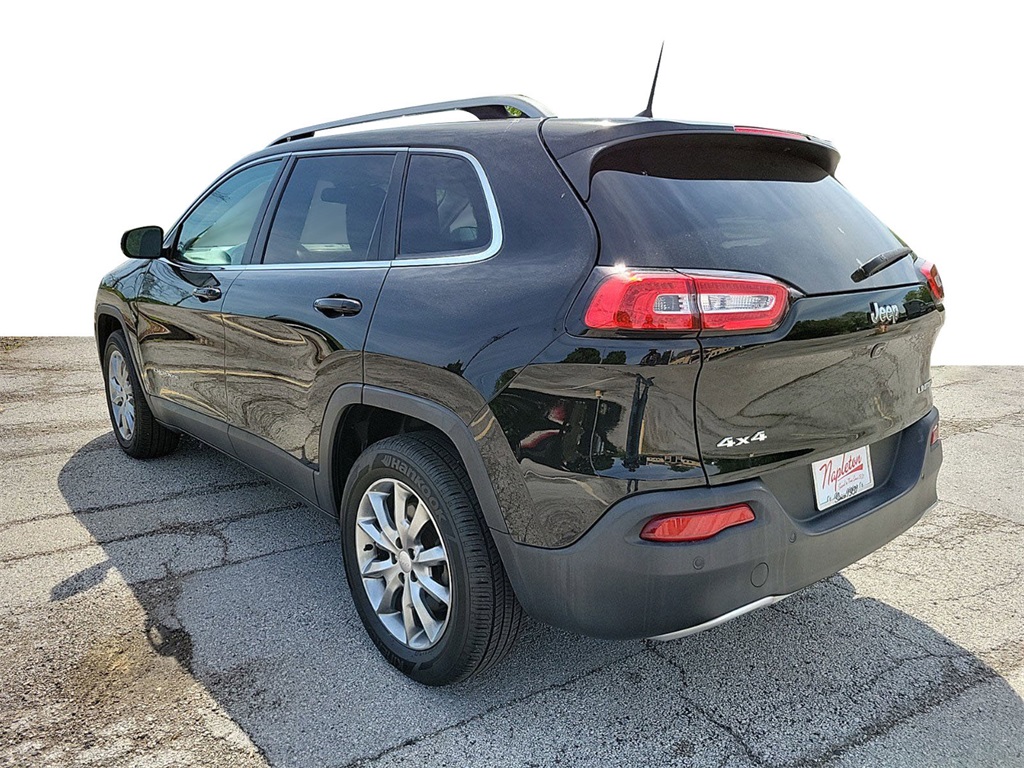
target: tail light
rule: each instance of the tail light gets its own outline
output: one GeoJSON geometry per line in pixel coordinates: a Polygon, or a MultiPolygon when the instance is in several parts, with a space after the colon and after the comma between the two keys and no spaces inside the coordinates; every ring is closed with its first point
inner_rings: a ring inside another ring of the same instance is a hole
{"type": "Polygon", "coordinates": [[[919,269],[926,279],[930,290],[936,300],[941,301],[944,297],[944,290],[942,281],[937,268],[934,264],[928,261],[921,261],[919,264],[919,269]]]}
{"type": "Polygon", "coordinates": [[[599,286],[586,311],[584,322],[591,329],[689,331],[707,330],[725,332],[771,330],[780,324],[788,308],[789,288],[774,280],[762,276],[739,277],[733,275],[689,274],[666,272],[636,272],[624,271],[609,276],[599,286]]]}
{"type": "Polygon", "coordinates": [[[930,436],[930,445],[933,445],[941,439],[940,434],[939,428],[939,424],[940,423],[936,422],[931,431],[930,436]]]}
{"type": "Polygon", "coordinates": [[[739,133],[785,138],[806,140],[808,137],[804,134],[791,131],[773,129],[750,126],[734,126],[734,132],[739,133]]]}
{"type": "Polygon", "coordinates": [[[727,528],[743,524],[754,520],[753,510],[746,504],[738,504],[716,509],[693,512],[676,513],[655,517],[646,523],[640,534],[641,538],[648,541],[663,542],[691,542],[711,538],[727,528]]]}

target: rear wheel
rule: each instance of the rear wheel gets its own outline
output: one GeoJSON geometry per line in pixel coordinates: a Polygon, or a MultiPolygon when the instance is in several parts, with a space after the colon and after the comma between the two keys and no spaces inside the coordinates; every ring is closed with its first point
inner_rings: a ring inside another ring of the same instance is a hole
{"type": "Polygon", "coordinates": [[[126,453],[135,458],[152,458],[168,454],[177,446],[179,436],[156,421],[146,401],[122,331],[115,331],[108,338],[104,351],[104,369],[106,384],[106,399],[115,438],[126,453]]]}
{"type": "Polygon", "coordinates": [[[357,610],[374,643],[389,662],[412,678],[424,684],[439,685],[457,682],[486,670],[501,659],[512,646],[521,624],[521,613],[461,462],[446,442],[431,433],[415,433],[388,438],[368,447],[354,464],[346,485],[341,512],[342,542],[346,574],[357,610]]]}

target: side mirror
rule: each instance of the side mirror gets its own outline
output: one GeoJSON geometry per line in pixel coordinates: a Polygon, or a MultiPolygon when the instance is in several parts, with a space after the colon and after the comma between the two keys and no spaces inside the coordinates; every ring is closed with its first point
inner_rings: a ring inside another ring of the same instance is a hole
{"type": "Polygon", "coordinates": [[[164,234],[162,228],[158,226],[146,226],[128,230],[121,238],[121,251],[130,258],[147,259],[155,259],[161,257],[164,234]]]}

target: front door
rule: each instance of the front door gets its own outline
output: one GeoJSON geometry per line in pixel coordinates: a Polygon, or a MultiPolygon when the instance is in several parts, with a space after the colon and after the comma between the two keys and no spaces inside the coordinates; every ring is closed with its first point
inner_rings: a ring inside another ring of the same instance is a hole
{"type": "Polygon", "coordinates": [[[278,160],[247,167],[215,186],[186,216],[170,236],[169,256],[153,261],[145,275],[136,305],[143,381],[159,417],[226,448],[224,397],[224,340],[222,302],[252,244],[254,230],[282,161],[278,160]]]}

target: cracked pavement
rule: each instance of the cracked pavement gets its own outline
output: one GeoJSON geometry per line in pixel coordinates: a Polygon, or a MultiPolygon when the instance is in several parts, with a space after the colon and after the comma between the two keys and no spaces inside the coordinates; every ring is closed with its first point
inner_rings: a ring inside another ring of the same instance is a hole
{"type": "Polygon", "coordinates": [[[447,689],[428,689],[404,678],[379,657],[358,620],[345,586],[335,524],[263,478],[191,439],[170,457],[143,463],[124,457],[110,432],[93,341],[85,338],[9,340],[0,346],[0,648],[0,764],[44,766],[471,766],[613,765],[634,766],[1024,766],[1024,476],[1022,368],[936,368],[933,389],[942,417],[945,462],[939,480],[940,502],[919,524],[885,548],[789,599],[697,636],[670,643],[597,641],[529,622],[510,658],[482,679],[447,689]]]}

